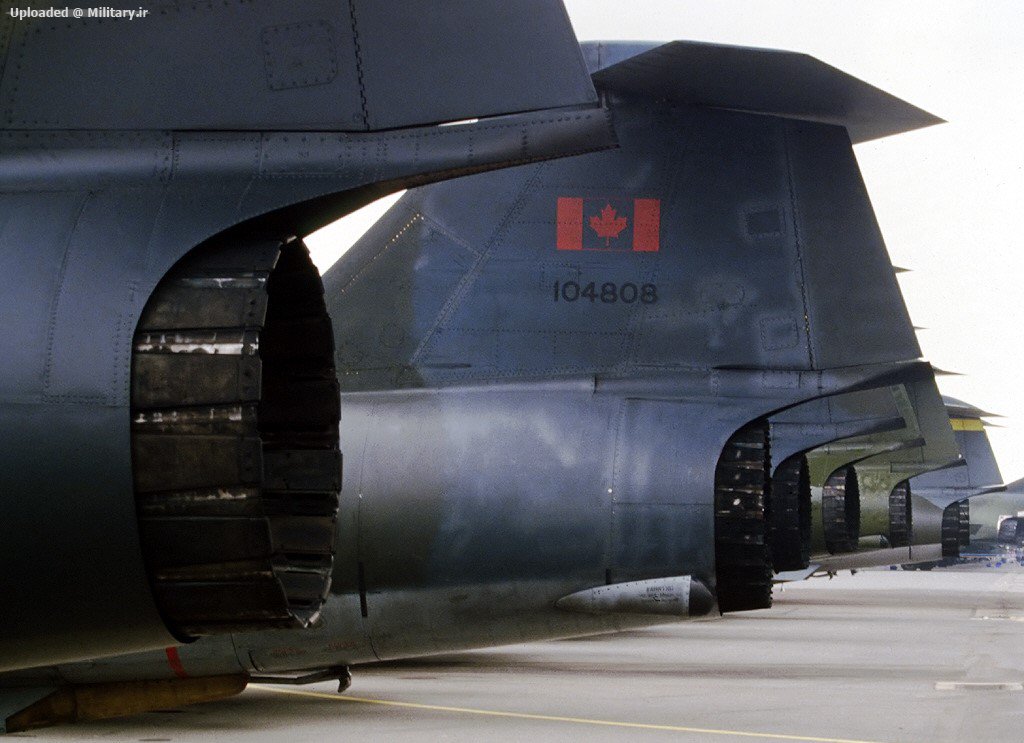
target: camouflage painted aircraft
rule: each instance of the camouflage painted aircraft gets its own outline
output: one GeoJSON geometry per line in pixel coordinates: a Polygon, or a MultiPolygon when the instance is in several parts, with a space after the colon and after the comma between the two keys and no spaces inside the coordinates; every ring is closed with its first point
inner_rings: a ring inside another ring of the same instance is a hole
{"type": "Polygon", "coordinates": [[[945,564],[964,556],[970,559],[992,554],[1002,546],[1017,548],[1023,546],[1017,536],[1018,517],[1024,512],[1024,479],[1003,485],[1002,477],[987,435],[985,418],[993,415],[965,402],[947,397],[945,402],[958,445],[963,455],[962,465],[919,475],[901,484],[893,493],[900,493],[908,507],[905,523],[912,539],[908,554],[894,554],[890,551],[879,551],[873,564],[898,562],[908,566],[929,566],[945,564]]]}
{"type": "MultiPolygon", "coordinates": [[[[772,417],[773,465],[773,507],[769,517],[772,524],[780,517],[784,499],[791,500],[791,509],[800,511],[802,527],[799,541],[789,540],[788,544],[801,546],[797,553],[773,547],[773,559],[782,581],[805,576],[836,561],[832,556],[855,553],[863,547],[878,546],[880,533],[898,540],[897,528],[890,528],[890,513],[903,513],[890,505],[890,493],[896,481],[902,481],[916,473],[959,464],[960,454],[931,373],[904,385],[849,394],[801,405],[772,417]],[[786,473],[800,471],[800,479],[786,473]]],[[[858,553],[843,562],[864,560],[858,553]]]]}
{"type": "MultiPolygon", "coordinates": [[[[817,474],[824,486],[818,499],[843,498],[844,511],[856,515],[847,522],[854,527],[845,542],[829,539],[826,526],[821,523],[821,509],[814,512],[812,551],[816,552],[805,565],[791,567],[783,579],[801,578],[817,570],[837,570],[899,563],[908,564],[958,557],[974,537],[994,540],[1000,516],[1013,514],[1024,502],[1002,492],[1001,476],[981,418],[992,414],[947,396],[943,401],[951,432],[949,436],[937,436],[943,427],[937,419],[909,429],[911,437],[902,436],[902,442],[912,444],[893,447],[891,451],[868,456],[864,454],[885,444],[885,436],[862,437],[815,450],[807,456],[819,459],[817,474]],[[829,492],[836,480],[842,482],[842,493],[829,492]],[[951,459],[948,444],[951,440],[960,454],[951,459]],[[943,442],[936,460],[936,441],[943,442]],[[919,445],[924,439],[932,442],[932,447],[919,445]]],[[[901,436],[889,434],[898,442],[901,436]]]]}
{"type": "Polygon", "coordinates": [[[334,341],[319,278],[298,237],[385,193],[434,180],[612,146],[614,141],[561,3],[556,0],[452,0],[423,13],[421,5],[398,0],[256,0],[240,3],[169,3],[133,21],[0,17],[0,300],[3,358],[0,380],[0,594],[0,670],[174,644],[197,636],[249,629],[307,626],[318,615],[329,585],[340,475],[334,341]]]}
{"type": "MultiPolygon", "coordinates": [[[[410,190],[324,277],[326,308],[334,322],[335,365],[342,403],[340,442],[346,457],[331,590],[317,628],[207,637],[179,648],[5,676],[11,696],[32,687],[4,710],[10,729],[147,707],[142,689],[215,679],[239,688],[251,680],[346,678],[352,664],[535,639],[575,636],[770,606],[773,568],[766,519],[770,506],[772,417],[803,403],[862,392],[902,390],[919,420],[931,414],[912,391],[929,379],[850,145],[937,122],[934,117],[812,58],[791,53],[686,42],[663,44],[587,44],[584,54],[614,118],[620,149],[410,190]]],[[[866,432],[835,424],[836,437],[866,432]]]]}

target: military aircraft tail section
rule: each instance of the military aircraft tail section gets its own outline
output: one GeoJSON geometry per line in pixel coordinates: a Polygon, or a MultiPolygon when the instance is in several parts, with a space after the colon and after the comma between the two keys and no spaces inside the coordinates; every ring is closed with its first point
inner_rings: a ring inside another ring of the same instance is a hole
{"type": "MultiPolygon", "coordinates": [[[[715,590],[721,612],[770,606],[771,531],[806,541],[807,489],[796,471],[790,524],[769,531],[764,524],[772,496],[769,415],[808,400],[840,393],[914,384],[932,376],[920,352],[854,157],[847,119],[808,114],[810,102],[737,98],[677,99],[650,83],[686,77],[689,67],[673,52],[651,60],[642,51],[613,84],[603,75],[628,59],[594,75],[613,115],[621,149],[434,185],[408,192],[324,277],[328,307],[336,324],[336,364],[347,410],[408,410],[419,393],[440,400],[456,431],[480,424],[467,401],[487,387],[523,396],[515,413],[538,426],[544,418],[527,406],[550,380],[567,379],[593,391],[593,402],[577,402],[572,414],[582,429],[611,427],[615,435],[602,461],[611,462],[599,511],[611,513],[610,542],[590,580],[618,583],[689,574],[715,590]],[[713,535],[713,545],[680,537],[684,525],[713,535]]],[[[830,431],[903,427],[916,414],[899,411],[894,424],[884,405],[862,421],[836,420],[830,431]]],[[[805,59],[818,77],[810,96],[825,106],[839,72],[805,59]]],[[[376,547],[367,546],[366,576],[378,581],[376,547]]],[[[790,563],[806,562],[806,544],[794,542],[790,563]]],[[[512,428],[501,439],[509,457],[519,444],[512,428]]],[[[551,431],[547,423],[527,444],[533,452],[551,431]]],[[[725,57],[719,72],[727,79],[738,67],[725,57]]],[[[439,453],[435,457],[451,468],[458,456],[439,453]]],[[[776,93],[790,83],[780,75],[773,83],[776,93]]]]}
{"type": "Polygon", "coordinates": [[[982,419],[985,412],[953,398],[945,397],[944,403],[958,448],[963,457],[963,465],[946,471],[927,472],[914,477],[912,484],[913,492],[932,501],[941,508],[945,508],[951,502],[977,493],[1002,483],[1002,477],[982,419]]]}
{"type": "Polygon", "coordinates": [[[1003,477],[997,462],[981,416],[986,414],[981,409],[951,405],[952,398],[946,398],[947,409],[958,444],[966,462],[966,469],[967,484],[971,487],[991,486],[1003,482],[1003,477]]]}
{"type": "Polygon", "coordinates": [[[1019,508],[1019,499],[1005,493],[1002,476],[982,419],[990,414],[972,405],[949,397],[944,397],[945,408],[958,446],[963,458],[960,466],[921,474],[909,480],[909,491],[914,498],[913,529],[917,535],[939,536],[945,557],[955,557],[975,539],[994,539],[1001,516],[1014,514],[1019,508]]]}
{"type": "Polygon", "coordinates": [[[81,19],[47,18],[5,19],[9,36],[0,31],[0,130],[101,130],[370,131],[561,107],[596,104],[596,97],[563,7],[547,0],[533,0],[512,4],[487,0],[455,0],[440,8],[428,3],[370,0],[308,0],[300,4],[283,0],[238,3],[163,3],[147,9],[134,2],[113,2],[99,10],[137,13],[137,17],[85,17],[81,19]],[[66,80],[58,97],[48,82],[54,79],[66,80]]]}
{"type": "MultiPolygon", "coordinates": [[[[472,177],[409,192],[326,276],[331,311],[342,327],[338,361],[345,389],[369,389],[463,381],[583,374],[623,374],[702,369],[820,370],[904,362],[921,356],[854,154],[843,119],[797,118],[802,110],[794,106],[783,115],[762,101],[752,101],[748,113],[733,99],[730,109],[661,97],[659,88],[628,87],[620,74],[607,90],[622,149],[494,174],[472,177]]],[[[688,70],[671,55],[655,70],[639,64],[650,52],[636,58],[638,80],[688,70]]],[[[624,62],[596,74],[599,89],[604,78],[624,62]]],[[[831,88],[818,85],[823,98],[831,88]]]]}

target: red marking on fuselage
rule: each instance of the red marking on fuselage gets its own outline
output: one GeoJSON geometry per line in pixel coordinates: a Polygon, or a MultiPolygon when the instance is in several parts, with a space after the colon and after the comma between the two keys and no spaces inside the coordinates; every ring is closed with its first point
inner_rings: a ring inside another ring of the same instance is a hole
{"type": "Polygon", "coordinates": [[[609,202],[601,211],[600,215],[591,216],[589,221],[591,229],[601,238],[605,239],[605,246],[608,247],[611,239],[617,239],[619,235],[625,228],[628,222],[626,217],[618,216],[615,209],[609,202]]]}
{"type": "Polygon", "coordinates": [[[639,252],[660,252],[661,199],[652,198],[629,198],[609,196],[605,197],[558,197],[556,212],[556,249],[562,251],[639,252]]]}
{"type": "Polygon", "coordinates": [[[165,651],[170,668],[178,678],[188,678],[188,674],[183,667],[178,651],[176,647],[167,647],[165,651]]]}
{"type": "Polygon", "coordinates": [[[636,252],[658,252],[660,245],[660,199],[634,199],[634,219],[633,242],[632,250],[636,252]]]}
{"type": "Polygon", "coordinates": [[[556,250],[583,250],[583,198],[576,198],[558,197],[557,202],[556,231],[556,250]]]}

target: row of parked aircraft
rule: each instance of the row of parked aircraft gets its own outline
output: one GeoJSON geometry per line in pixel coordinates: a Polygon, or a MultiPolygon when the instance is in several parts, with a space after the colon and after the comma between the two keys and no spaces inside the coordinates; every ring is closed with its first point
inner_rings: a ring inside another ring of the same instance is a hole
{"type": "Polygon", "coordinates": [[[0,720],[7,732],[225,697],[253,682],[339,681],[343,689],[355,664],[524,641],[585,635],[771,607],[773,584],[836,569],[954,559],[976,542],[1016,539],[1022,487],[1004,485],[984,431],[986,412],[941,395],[919,347],[851,145],[937,123],[938,118],[817,60],[797,53],[690,42],[577,44],[558,0],[449,2],[429,19],[398,0],[292,3],[185,4],[133,26],[32,18],[0,25],[0,304],[5,319],[0,397],[3,611],[0,645],[0,720]],[[404,188],[405,195],[320,279],[301,237],[374,198],[404,188]]]}

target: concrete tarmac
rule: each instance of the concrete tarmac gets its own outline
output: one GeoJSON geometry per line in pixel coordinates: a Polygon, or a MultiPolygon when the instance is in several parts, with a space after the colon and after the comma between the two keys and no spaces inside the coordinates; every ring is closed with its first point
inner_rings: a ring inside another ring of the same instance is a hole
{"type": "Polygon", "coordinates": [[[235,699],[115,720],[17,734],[40,741],[413,741],[555,741],[602,740],[894,742],[899,741],[1024,741],[1024,570],[1015,564],[981,571],[867,572],[776,587],[776,605],[770,610],[729,615],[721,619],[580,640],[528,644],[353,669],[354,685],[342,696],[329,684],[293,687],[252,686],[235,699]]]}

